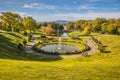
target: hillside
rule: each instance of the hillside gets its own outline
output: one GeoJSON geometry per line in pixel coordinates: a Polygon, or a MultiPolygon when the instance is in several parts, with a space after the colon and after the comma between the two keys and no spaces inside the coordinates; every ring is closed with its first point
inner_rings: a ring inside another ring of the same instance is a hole
{"type": "Polygon", "coordinates": [[[0,34],[0,58],[3,59],[8,59],[23,60],[32,60],[30,59],[35,60],[38,58],[34,57],[36,58],[32,57],[30,56],[32,55],[29,55],[25,54],[24,50],[19,50],[17,47],[18,43],[22,43],[23,39],[26,39],[27,41],[27,37],[25,37],[22,35],[18,33],[4,32],[1,31],[0,34]]]}
{"type": "Polygon", "coordinates": [[[110,53],[97,53],[94,55],[87,57],[78,58],[72,59],[59,59],[61,60],[55,59],[44,59],[40,57],[26,54],[22,51],[17,49],[16,47],[18,42],[23,40],[24,37],[20,34],[16,33],[0,33],[0,80],[119,80],[120,78],[120,58],[119,60],[120,54],[119,55],[120,49],[120,36],[111,35],[105,36],[106,35],[101,35],[97,37],[96,38],[102,42],[105,46],[108,46],[107,49],[110,50],[110,53]]]}
{"type": "Polygon", "coordinates": [[[19,52],[19,54],[24,53],[18,49],[17,48],[17,44],[22,41],[23,37],[22,39],[22,35],[15,33],[11,33],[3,32],[5,33],[0,33],[0,52],[1,50],[0,54],[1,52],[0,57],[3,58],[8,58],[6,57],[10,58],[11,57],[12,58],[13,56],[13,58],[17,56],[18,54],[19,52]]]}
{"type": "Polygon", "coordinates": [[[58,23],[61,24],[66,24],[70,21],[62,20],[55,20],[57,21],[53,21],[58,23]]]}

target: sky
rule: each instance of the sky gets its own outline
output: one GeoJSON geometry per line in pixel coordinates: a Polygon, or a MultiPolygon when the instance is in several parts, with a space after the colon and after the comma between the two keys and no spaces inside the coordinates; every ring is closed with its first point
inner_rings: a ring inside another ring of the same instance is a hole
{"type": "Polygon", "coordinates": [[[36,20],[39,21],[50,21],[63,20],[74,21],[82,19],[94,19],[98,17],[103,18],[120,18],[120,0],[0,0],[0,12],[10,11],[16,13],[20,14],[22,17],[31,16],[36,20]]]}

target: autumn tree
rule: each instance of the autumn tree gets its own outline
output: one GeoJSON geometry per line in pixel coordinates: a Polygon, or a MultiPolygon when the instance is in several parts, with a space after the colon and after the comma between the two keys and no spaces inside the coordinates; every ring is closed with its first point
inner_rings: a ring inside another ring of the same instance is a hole
{"type": "Polygon", "coordinates": [[[45,31],[46,35],[50,35],[53,31],[51,24],[47,24],[47,28],[46,26],[45,31]]]}
{"type": "Polygon", "coordinates": [[[91,31],[89,26],[86,26],[83,31],[83,35],[89,35],[91,31]]]}
{"type": "Polygon", "coordinates": [[[41,26],[40,29],[42,32],[43,34],[45,31],[46,27],[45,26],[41,26]]]}

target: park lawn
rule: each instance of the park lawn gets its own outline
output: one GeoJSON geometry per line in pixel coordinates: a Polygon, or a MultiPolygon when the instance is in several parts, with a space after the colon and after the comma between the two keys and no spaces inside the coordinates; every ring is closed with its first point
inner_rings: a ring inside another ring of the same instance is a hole
{"type": "Polygon", "coordinates": [[[97,53],[93,55],[88,57],[84,57],[71,59],[45,59],[39,56],[34,56],[26,54],[23,53],[25,52],[16,49],[15,47],[17,44],[16,39],[22,40],[20,37],[20,35],[19,33],[16,37],[16,33],[14,33],[15,35],[12,35],[8,33],[0,33],[0,80],[120,80],[120,57],[120,36],[107,36],[101,35],[97,37],[95,38],[97,38],[109,48],[106,49],[111,50],[111,53],[97,53]],[[18,35],[19,37],[17,37],[18,35]],[[8,46],[10,47],[7,47],[8,46]]]}
{"type": "MultiPolygon", "coordinates": [[[[83,33],[81,32],[83,31],[73,31],[75,32],[70,32],[68,35],[71,37],[77,36],[81,37],[82,35],[84,37],[83,33]]],[[[93,36],[96,35],[100,35],[100,33],[92,32],[89,34],[93,36]]]]}
{"type": "Polygon", "coordinates": [[[77,36],[79,36],[83,35],[82,32],[78,31],[74,31],[76,32],[70,32],[68,35],[72,37],[77,36]]]}

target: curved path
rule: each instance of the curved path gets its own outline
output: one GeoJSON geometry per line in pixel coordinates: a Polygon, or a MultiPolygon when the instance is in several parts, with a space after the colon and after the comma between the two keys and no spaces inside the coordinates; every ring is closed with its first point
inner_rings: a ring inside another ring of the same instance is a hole
{"type": "MultiPolygon", "coordinates": [[[[77,58],[82,57],[82,54],[66,55],[52,55],[40,53],[38,53],[32,50],[31,47],[36,44],[37,44],[36,40],[35,40],[30,43],[32,44],[27,45],[25,48],[25,52],[29,54],[40,56],[46,58],[58,58],[56,59],[65,58],[77,58]]],[[[96,45],[94,41],[93,43],[93,39],[92,41],[90,37],[88,37],[87,40],[87,45],[92,49],[86,53],[88,54],[86,55],[91,55],[98,51],[97,47],[94,45],[96,45]]]]}

